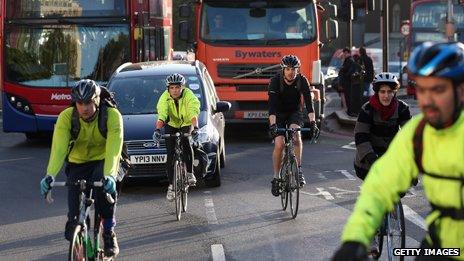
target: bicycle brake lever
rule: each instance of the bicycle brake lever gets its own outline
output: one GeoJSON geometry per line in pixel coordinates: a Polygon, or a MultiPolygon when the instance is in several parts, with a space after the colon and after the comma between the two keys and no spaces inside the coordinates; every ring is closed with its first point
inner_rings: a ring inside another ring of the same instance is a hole
{"type": "Polygon", "coordinates": [[[107,195],[105,195],[107,200],[110,204],[114,204],[115,200],[114,199],[109,193],[104,193],[107,195]]]}

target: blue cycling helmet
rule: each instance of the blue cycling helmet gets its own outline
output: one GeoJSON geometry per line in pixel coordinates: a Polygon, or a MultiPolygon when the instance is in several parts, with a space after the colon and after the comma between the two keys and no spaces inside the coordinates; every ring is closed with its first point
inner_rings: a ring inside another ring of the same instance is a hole
{"type": "Polygon", "coordinates": [[[90,79],[85,79],[78,81],[72,89],[71,92],[72,103],[78,102],[89,103],[87,102],[93,101],[98,105],[98,99],[100,95],[101,91],[101,89],[99,85],[94,81],[90,79]]]}
{"type": "Polygon", "coordinates": [[[432,76],[450,79],[453,83],[456,86],[464,81],[464,44],[455,42],[441,43],[425,42],[414,49],[407,66],[410,73],[415,76],[432,76]]]}

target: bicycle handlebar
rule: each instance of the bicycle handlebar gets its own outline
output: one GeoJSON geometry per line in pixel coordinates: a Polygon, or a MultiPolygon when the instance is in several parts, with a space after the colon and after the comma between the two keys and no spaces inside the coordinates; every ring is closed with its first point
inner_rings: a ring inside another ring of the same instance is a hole
{"type": "MultiPolygon", "coordinates": [[[[55,181],[49,184],[51,188],[56,187],[75,186],[80,186],[80,182],[79,181],[73,182],[57,182],[55,181]]],[[[53,203],[54,199],[53,200],[51,190],[49,190],[46,195],[46,200],[49,204],[53,203]]],[[[105,196],[107,200],[110,204],[114,204],[115,200],[114,199],[109,193],[105,193],[105,196]]],[[[97,182],[90,183],[89,186],[96,187],[103,187],[103,182],[101,181],[95,181],[97,182]]]]}
{"type": "Polygon", "coordinates": [[[170,134],[163,134],[162,136],[163,138],[178,137],[180,136],[185,137],[189,137],[192,135],[188,133],[182,133],[176,132],[178,133],[170,134]]]}
{"type": "Polygon", "coordinates": [[[277,128],[276,131],[279,132],[297,132],[299,131],[304,132],[308,132],[312,130],[309,128],[303,128],[297,127],[299,128],[277,128]]]}

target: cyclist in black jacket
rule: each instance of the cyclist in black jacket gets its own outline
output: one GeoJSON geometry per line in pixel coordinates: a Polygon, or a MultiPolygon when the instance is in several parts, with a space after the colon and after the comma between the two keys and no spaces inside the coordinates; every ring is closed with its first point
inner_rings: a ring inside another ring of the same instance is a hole
{"type": "MultiPolygon", "coordinates": [[[[273,163],[274,177],[271,191],[274,196],[279,196],[279,188],[278,175],[281,163],[284,146],[284,140],[283,133],[277,133],[277,128],[285,128],[288,124],[290,128],[297,128],[303,126],[304,116],[302,110],[301,94],[303,96],[310,121],[311,133],[312,137],[317,136],[318,130],[315,120],[315,116],[311,94],[311,88],[306,77],[299,73],[299,69],[301,64],[299,58],[293,55],[287,55],[282,58],[281,63],[282,71],[275,75],[270,81],[268,89],[269,101],[269,131],[271,136],[274,140],[273,163]]],[[[295,153],[299,169],[300,185],[302,186],[306,183],[301,169],[302,145],[300,134],[296,133],[294,137],[295,153]]]]}

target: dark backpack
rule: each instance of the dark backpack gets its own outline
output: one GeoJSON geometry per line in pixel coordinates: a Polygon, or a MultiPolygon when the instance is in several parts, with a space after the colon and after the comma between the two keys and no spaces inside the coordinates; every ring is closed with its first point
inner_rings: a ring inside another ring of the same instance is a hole
{"type": "MultiPolygon", "coordinates": [[[[455,177],[449,176],[439,175],[435,173],[431,173],[424,170],[422,162],[423,150],[423,133],[427,122],[424,117],[419,123],[416,129],[413,137],[414,159],[417,166],[419,170],[419,173],[433,178],[440,179],[452,180],[457,182],[461,182],[461,186],[464,187],[464,177],[455,177]]],[[[464,208],[458,208],[460,209],[452,208],[447,208],[435,205],[431,203],[432,210],[439,210],[442,217],[451,217],[458,220],[464,220],[464,208]]],[[[429,234],[431,235],[433,243],[439,247],[440,243],[436,235],[435,229],[435,221],[433,221],[429,227],[429,234]]],[[[412,182],[417,184],[417,178],[412,182]]]]}
{"type": "MultiPolygon", "coordinates": [[[[98,129],[102,136],[106,139],[108,130],[107,126],[108,114],[108,109],[109,107],[117,109],[117,103],[112,93],[105,87],[101,86],[100,101],[98,116],[98,129]]],[[[68,151],[68,156],[71,151],[74,144],[79,134],[80,130],[80,124],[78,112],[75,108],[75,104],[72,104],[73,109],[71,121],[71,140],[70,147],[68,151]]],[[[121,157],[120,163],[123,170],[123,174],[119,173],[118,172],[118,176],[125,174],[130,166],[130,162],[129,157],[123,148],[120,159],[121,157]]],[[[118,177],[118,180],[122,180],[122,177],[118,177]]]]}

